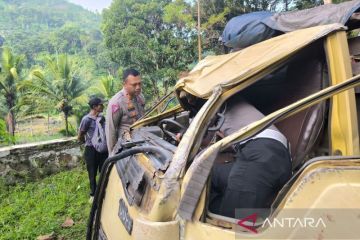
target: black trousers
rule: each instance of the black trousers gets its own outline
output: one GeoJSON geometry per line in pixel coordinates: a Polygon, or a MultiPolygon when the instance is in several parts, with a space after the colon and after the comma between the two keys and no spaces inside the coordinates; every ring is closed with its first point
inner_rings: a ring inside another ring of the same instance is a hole
{"type": "Polygon", "coordinates": [[[84,153],[84,157],[86,164],[89,179],[90,185],[90,196],[94,196],[96,188],[96,177],[98,170],[100,174],[104,161],[108,158],[108,153],[100,153],[96,151],[94,147],[90,146],[86,146],[85,149],[84,153]]]}
{"type": "Polygon", "coordinates": [[[260,138],[249,141],[238,148],[235,157],[235,161],[222,164],[216,163],[213,168],[211,183],[209,209],[213,212],[224,216],[235,217],[235,210],[240,209],[269,208],[276,195],[283,185],[288,181],[292,174],[291,158],[287,149],[279,142],[275,140],[266,138],[260,138]]]}

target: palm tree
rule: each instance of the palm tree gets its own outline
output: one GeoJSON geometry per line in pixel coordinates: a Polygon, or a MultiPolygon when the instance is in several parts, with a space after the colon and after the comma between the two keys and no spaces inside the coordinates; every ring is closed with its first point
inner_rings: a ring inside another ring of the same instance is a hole
{"type": "Polygon", "coordinates": [[[89,88],[89,93],[93,95],[99,95],[105,99],[108,100],[116,94],[122,87],[119,80],[114,78],[115,77],[109,74],[108,76],[104,76],[100,78],[100,79],[94,86],[89,88]]]}
{"type": "Polygon", "coordinates": [[[19,75],[21,68],[21,63],[24,57],[22,56],[15,56],[9,48],[5,47],[2,52],[1,66],[0,81],[0,93],[4,96],[7,114],[6,119],[6,125],[8,131],[13,137],[15,133],[16,117],[15,105],[16,106],[18,99],[18,88],[20,81],[19,75]]]}
{"type": "Polygon", "coordinates": [[[53,58],[47,58],[45,69],[35,69],[31,71],[29,80],[25,81],[24,80],[23,89],[29,92],[33,99],[37,99],[38,102],[43,102],[45,98],[48,105],[56,106],[64,115],[66,135],[69,136],[69,126],[68,119],[72,112],[80,108],[80,106],[86,104],[88,100],[88,98],[85,92],[89,86],[86,81],[81,79],[72,64],[67,55],[60,55],[53,58]]]}

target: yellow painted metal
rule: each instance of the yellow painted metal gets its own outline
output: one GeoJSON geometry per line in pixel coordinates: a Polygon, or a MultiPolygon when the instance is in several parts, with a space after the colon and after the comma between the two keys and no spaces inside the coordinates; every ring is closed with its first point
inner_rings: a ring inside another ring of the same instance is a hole
{"type": "Polygon", "coordinates": [[[185,175],[182,187],[182,193],[184,193],[188,183],[193,176],[194,170],[202,165],[206,160],[208,158],[220,149],[221,150],[225,149],[235,142],[240,141],[255,134],[268,125],[275,122],[288,117],[300,111],[336,94],[355,87],[355,86],[360,85],[360,75],[356,76],[345,82],[340,83],[334,86],[329,87],[311,95],[288,106],[278,110],[266,116],[260,120],[250,124],[231,135],[226,137],[210,146],[198,156],[193,162],[185,175]]]}
{"type": "Polygon", "coordinates": [[[152,239],[161,240],[178,240],[180,236],[179,229],[180,229],[179,222],[177,221],[159,222],[155,222],[149,221],[139,218],[134,221],[133,239],[140,240],[148,240],[152,239]]]}
{"type": "Polygon", "coordinates": [[[131,127],[132,128],[136,128],[144,126],[149,124],[153,122],[155,122],[161,119],[172,116],[176,113],[182,112],[183,110],[182,106],[180,105],[178,105],[158,115],[143,119],[139,121],[134,123],[131,127]]]}
{"type": "Polygon", "coordinates": [[[188,155],[195,143],[198,142],[199,126],[197,123],[203,123],[209,116],[208,112],[212,110],[210,107],[221,95],[221,88],[215,88],[214,93],[197,114],[192,121],[192,122],[187,130],[178,146],[177,150],[174,155],[172,161],[165,174],[157,196],[155,200],[154,207],[149,217],[154,221],[167,221],[175,216],[180,198],[181,180],[180,176],[188,159],[188,155]]]}
{"type": "MultiPolygon", "coordinates": [[[[108,239],[114,240],[118,239],[120,240],[133,239],[128,233],[125,228],[118,216],[119,206],[119,201],[122,197],[127,203],[124,191],[123,192],[122,184],[115,167],[113,167],[110,174],[108,184],[106,189],[106,193],[102,208],[101,219],[101,225],[108,239]]],[[[139,218],[139,211],[133,207],[128,207],[129,215],[134,219],[139,218]]]]}
{"type": "MultiPolygon", "coordinates": [[[[178,221],[158,222],[148,221],[146,212],[142,211],[140,208],[133,206],[129,206],[122,187],[122,184],[115,167],[111,171],[104,201],[102,208],[101,225],[108,239],[115,240],[134,239],[139,240],[144,239],[155,239],[152,237],[156,236],[156,239],[163,240],[168,240],[170,235],[173,240],[179,239],[179,225],[178,221]],[[126,204],[127,205],[130,217],[134,220],[132,234],[128,234],[118,216],[119,204],[119,199],[123,199],[126,204]]],[[[148,195],[144,197],[147,197],[147,203],[152,197],[148,195]]]]}
{"type": "MultiPolygon", "coordinates": [[[[338,191],[342,192],[346,191],[345,198],[352,198],[353,194],[358,197],[355,201],[360,201],[360,196],[358,193],[360,189],[357,185],[360,181],[360,168],[359,161],[340,161],[338,160],[333,162],[329,161],[324,161],[327,167],[335,166],[338,167],[348,164],[349,167],[359,165],[358,169],[345,172],[342,176],[343,183],[338,184],[335,173],[330,178],[330,180],[324,180],[324,184],[322,179],[317,178],[318,184],[316,189],[312,188],[307,193],[302,194],[301,199],[308,199],[308,201],[304,201],[305,205],[295,204],[294,207],[301,208],[311,207],[316,208],[321,207],[321,202],[328,202],[328,205],[324,205],[322,206],[345,207],[358,206],[358,203],[354,205],[349,201],[349,205],[341,204],[336,204],[339,198],[334,199],[334,201],[329,201],[329,198],[338,191]],[[321,193],[322,189],[324,192],[324,199],[312,193],[321,193]],[[347,189],[338,190],[346,184],[347,181],[350,184],[347,189]],[[320,204],[315,207],[311,205],[311,203],[316,201],[320,204]],[[327,189],[323,189],[327,187],[335,190],[331,192],[327,189]],[[352,183],[356,184],[354,191],[353,187],[354,187],[352,183]],[[333,205],[329,205],[329,203],[333,203],[333,205]]],[[[334,88],[334,86],[327,88],[321,92],[317,93],[272,114],[259,121],[216,143],[210,147],[200,156],[193,162],[186,174],[182,186],[182,192],[183,194],[194,169],[199,166],[201,159],[212,154],[212,150],[216,148],[225,148],[237,138],[239,139],[240,133],[248,135],[260,128],[260,122],[266,123],[270,118],[282,113],[286,112],[297,105],[298,106],[308,107],[310,102],[314,103],[319,101],[326,91],[330,96],[336,92],[330,90],[334,88]]],[[[200,199],[194,215],[193,221],[189,221],[185,222],[185,235],[184,239],[215,239],[220,238],[224,240],[230,239],[234,239],[235,234],[233,230],[230,231],[219,227],[220,226],[215,227],[208,223],[202,223],[198,221],[200,214],[204,211],[204,192],[200,199]]],[[[266,235],[273,236],[277,234],[272,230],[261,229],[258,231],[262,231],[261,235],[252,236],[247,233],[241,233],[236,236],[239,239],[255,239],[261,237],[266,239],[266,235]]],[[[295,184],[290,193],[295,191],[294,188],[302,189],[304,186],[301,181],[306,182],[304,179],[311,170],[321,169],[319,165],[313,164],[299,177],[300,180],[295,184]]],[[[280,210],[285,209],[284,205],[288,200],[290,196],[286,196],[283,204],[277,208],[280,210]]],[[[348,85],[346,89],[355,86],[353,85],[348,85]]],[[[296,233],[288,232],[289,236],[296,233]]],[[[331,231],[326,233],[332,235],[331,231]]],[[[358,76],[352,79],[360,78],[358,76]]],[[[326,176],[329,176],[327,171],[326,176]]]]}
{"type": "MultiPolygon", "coordinates": [[[[332,98],[331,107],[331,120],[330,124],[331,148],[332,155],[355,155],[359,154],[359,140],[355,96],[353,88],[343,93],[337,95],[332,98]]],[[[340,31],[331,34],[327,37],[325,46],[326,48],[329,70],[332,85],[342,82],[351,77],[352,73],[346,33],[345,31],[340,31]]]]}
{"type": "MultiPolygon", "coordinates": [[[[118,216],[119,202],[120,197],[127,203],[120,179],[114,166],[111,172],[102,209],[101,222],[102,227],[109,239],[151,239],[151,236],[156,236],[156,239],[178,239],[180,234],[181,239],[219,239],[226,240],[235,238],[235,231],[226,229],[199,221],[205,207],[205,187],[198,204],[194,216],[194,221],[185,222],[180,219],[174,220],[181,195],[184,191],[191,176],[191,169],[216,148],[224,148],[233,142],[252,134],[265,125],[273,118],[289,111],[296,106],[309,106],[311,102],[319,102],[323,96],[318,93],[280,110],[218,142],[205,151],[199,158],[197,162],[193,163],[182,181],[182,173],[190,152],[194,148],[199,132],[199,125],[191,124],[178,147],[171,164],[165,175],[157,176],[161,183],[159,192],[149,191],[144,195],[142,207],[128,206],[129,214],[134,220],[133,236],[128,235],[118,216]]],[[[338,206],[346,208],[356,206],[360,208],[360,187],[359,169],[350,169],[335,171],[323,171],[319,169],[340,167],[330,161],[319,164],[313,164],[308,167],[294,184],[283,202],[279,205],[279,209],[302,207],[310,207],[317,208],[323,206],[334,207],[338,206]],[[317,172],[322,180],[315,183],[304,181],[313,172],[317,172]],[[338,192],[342,192],[340,196],[333,197],[338,192]],[[320,197],[313,193],[323,193],[320,197]],[[344,200],[354,198],[346,203],[344,200]]],[[[343,97],[334,98],[332,112],[337,114],[332,119],[338,132],[331,133],[333,146],[342,151],[343,154],[350,155],[359,153],[356,119],[356,110],[351,113],[355,103],[350,89],[343,97]],[[355,130],[351,129],[355,122],[355,130]],[[345,108],[345,113],[341,111],[345,108]]],[[[336,84],[348,78],[349,70],[346,61],[348,53],[342,51],[348,46],[344,42],[345,32],[336,32],[327,40],[326,45],[329,60],[332,84],[336,84]]],[[[209,118],[214,109],[230,96],[241,89],[241,84],[227,88],[218,88],[210,99],[193,120],[193,122],[203,125],[209,118]]],[[[179,106],[158,116],[146,119],[134,124],[133,127],[139,127],[184,110],[179,106]]],[[[269,70],[269,66],[260,65],[257,72],[249,71],[247,81],[244,86],[254,81],[261,75],[269,70]]],[[[146,158],[141,155],[138,159],[148,172],[154,171],[146,158]]],[[[290,49],[283,57],[272,63],[272,67],[278,64],[294,52],[290,49]]],[[[342,167],[359,166],[359,162],[341,161],[342,167]]],[[[185,87],[189,82],[183,81],[176,86],[185,87]]],[[[246,233],[240,238],[255,238],[246,233]]],[[[324,94],[330,93],[334,87],[330,87],[324,94]]],[[[356,85],[347,85],[347,89],[356,85]]]]}
{"type": "MultiPolygon", "coordinates": [[[[318,161],[311,164],[301,173],[271,217],[283,218],[289,217],[289,211],[303,209],[307,211],[308,216],[315,216],[318,214],[316,209],[329,209],[329,216],[325,216],[333,219],[330,221],[326,221],[327,226],[326,229],[311,229],[307,228],[306,231],[299,232],[298,229],[275,228],[261,227],[257,229],[258,234],[247,232],[233,224],[228,226],[233,228],[227,229],[216,226],[216,219],[204,222],[199,222],[199,217],[204,207],[204,193],[201,198],[193,220],[184,222],[183,240],[218,239],[224,240],[243,239],[279,239],[273,236],[279,236],[279,234],[287,234],[288,238],[307,235],[309,240],[313,236],[323,236],[323,238],[334,236],[336,234],[336,225],[342,224],[336,221],[336,215],[340,209],[360,209],[360,159],[344,160],[328,160],[318,161]]],[[[356,215],[351,224],[360,224],[360,218],[356,215]]],[[[360,236],[360,228],[351,228],[359,233],[353,232],[353,236],[360,236]]],[[[351,211],[349,211],[349,219],[353,218],[351,211]]]]}
{"type": "Polygon", "coordinates": [[[251,46],[240,51],[224,55],[216,56],[210,56],[199,62],[197,66],[191,71],[189,75],[179,80],[175,87],[176,91],[184,90],[200,98],[207,98],[211,95],[214,88],[219,85],[226,90],[228,90],[239,84],[243,81],[292,54],[318,39],[322,38],[332,32],[344,29],[342,25],[338,24],[332,24],[303,29],[278,36],[251,46]]]}
{"type": "MultiPolygon", "coordinates": [[[[197,141],[197,139],[201,138],[201,131],[197,131],[200,129],[206,129],[206,124],[215,114],[223,103],[230,97],[237,92],[253,84],[258,80],[277,69],[288,57],[293,56],[290,53],[287,57],[281,60],[265,69],[250,77],[245,81],[238,85],[233,88],[229,89],[225,91],[220,87],[215,88],[213,94],[210,99],[206,102],[204,107],[200,110],[193,120],[189,128],[186,132],[181,141],[178,147],[178,150],[173,158],[172,162],[170,165],[170,171],[166,172],[168,176],[173,173],[175,173],[175,176],[171,176],[171,179],[176,179],[180,176],[182,178],[184,173],[183,168],[188,160],[188,156],[192,154],[197,151],[201,141],[197,141]],[[171,169],[174,168],[175,170],[171,169]]],[[[185,178],[183,183],[188,182],[185,178]]]]}
{"type": "Polygon", "coordinates": [[[235,232],[232,230],[221,228],[217,226],[214,226],[210,224],[197,221],[187,221],[184,226],[185,230],[183,239],[188,240],[232,240],[236,239],[235,236],[235,232]]]}
{"type": "MultiPolygon", "coordinates": [[[[195,169],[200,164],[201,160],[206,158],[214,153],[215,149],[220,148],[226,148],[234,142],[243,139],[252,135],[261,129],[272,121],[272,119],[277,119],[277,121],[296,113],[305,108],[309,107],[313,104],[317,103],[321,100],[325,100],[325,94],[328,97],[340,91],[334,91],[333,87],[326,88],[327,89],[312,95],[295,103],[277,111],[267,116],[263,119],[248,126],[240,130],[236,133],[232,135],[221,140],[210,147],[199,156],[197,158],[191,166],[184,178],[181,189],[182,195],[186,188],[189,179],[192,173],[192,169],[195,169]],[[297,108],[297,111],[293,111],[294,108],[297,108]]],[[[229,95],[233,94],[236,91],[230,90],[223,94],[212,104],[207,107],[203,107],[201,110],[209,113],[217,105],[229,95]]],[[[178,167],[183,167],[187,157],[183,157],[188,155],[181,154],[182,158],[176,159],[174,155],[174,160],[178,160],[172,162],[171,167],[176,166],[177,171],[174,171],[178,174],[182,170],[178,167]]],[[[192,149],[197,149],[192,142],[191,138],[188,139],[190,140],[183,143],[191,145],[192,149]]],[[[351,84],[346,87],[346,89],[349,89],[359,84],[360,83],[351,84]]],[[[195,132],[191,131],[186,132],[193,137],[195,132]]],[[[202,129],[204,126],[196,127],[202,129]]],[[[178,176],[171,178],[175,180],[178,176]]],[[[171,190],[166,191],[171,193],[171,190]]],[[[193,121],[196,122],[197,118],[193,121]]],[[[241,86],[241,85],[237,86],[236,88],[241,86]]],[[[356,77],[358,80],[359,76],[356,77]]],[[[199,120],[199,125],[201,124],[199,120]]],[[[201,119],[204,120],[205,118],[201,119]]]]}
{"type": "Polygon", "coordinates": [[[360,160],[344,160],[329,160],[319,161],[309,165],[301,174],[284,197],[282,202],[278,207],[278,209],[289,208],[334,208],[345,209],[349,208],[356,209],[360,209],[360,160]]]}
{"type": "MultiPolygon", "coordinates": [[[[183,176],[183,170],[188,158],[187,157],[191,150],[198,149],[197,145],[201,143],[197,140],[201,131],[197,129],[206,129],[206,127],[201,127],[197,124],[192,124],[186,132],[181,141],[165,176],[161,176],[165,184],[162,185],[158,193],[155,197],[154,202],[147,217],[149,219],[156,221],[167,221],[173,217],[176,211],[180,197],[180,185],[183,184],[181,180],[183,176]]],[[[212,107],[202,109],[192,121],[195,123],[203,124],[210,120],[217,110],[230,96],[260,79],[271,72],[286,59],[281,59],[277,64],[267,68],[250,78],[245,82],[225,92],[220,96],[222,89],[213,90],[218,93],[213,95],[213,99],[205,104],[212,107]]],[[[133,125],[135,127],[140,127],[149,123],[165,117],[163,114],[155,117],[145,119],[133,125]]],[[[179,105],[178,107],[170,111],[164,113],[166,116],[183,110],[179,105]]],[[[148,163],[142,166],[148,166],[148,163]]]]}

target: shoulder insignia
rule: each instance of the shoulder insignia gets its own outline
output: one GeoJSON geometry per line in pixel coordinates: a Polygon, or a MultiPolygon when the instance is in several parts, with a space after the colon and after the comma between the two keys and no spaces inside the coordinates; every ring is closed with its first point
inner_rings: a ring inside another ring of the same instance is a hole
{"type": "Polygon", "coordinates": [[[120,110],[120,106],[117,104],[112,104],[111,107],[112,113],[115,113],[120,110]]]}

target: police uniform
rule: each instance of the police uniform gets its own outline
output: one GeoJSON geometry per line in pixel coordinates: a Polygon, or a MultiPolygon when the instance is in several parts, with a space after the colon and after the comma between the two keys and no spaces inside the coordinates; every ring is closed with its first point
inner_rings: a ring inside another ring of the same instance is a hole
{"type": "Polygon", "coordinates": [[[117,145],[118,141],[126,140],[130,140],[130,126],[141,117],[144,115],[145,100],[142,94],[134,96],[131,100],[129,95],[124,88],[115,95],[115,96],[110,99],[107,109],[105,131],[107,139],[107,144],[110,157],[115,154],[114,149],[115,145],[117,145]]]}
{"type": "MultiPolygon", "coordinates": [[[[230,217],[235,217],[235,213],[236,209],[252,208],[269,208],[274,198],[283,185],[288,181],[292,173],[291,160],[288,143],[285,136],[273,125],[249,140],[235,144],[235,148],[236,152],[234,161],[227,163],[216,163],[213,167],[209,209],[213,212],[230,217]]],[[[220,130],[225,136],[229,135],[249,124],[264,117],[265,116],[253,106],[244,100],[239,98],[229,103],[226,108],[225,120],[220,130]]]]}

